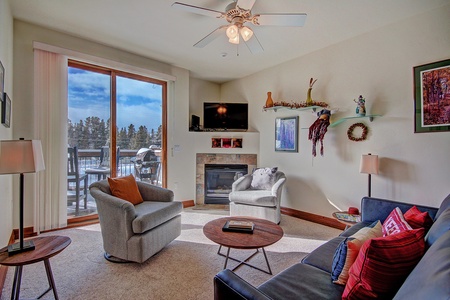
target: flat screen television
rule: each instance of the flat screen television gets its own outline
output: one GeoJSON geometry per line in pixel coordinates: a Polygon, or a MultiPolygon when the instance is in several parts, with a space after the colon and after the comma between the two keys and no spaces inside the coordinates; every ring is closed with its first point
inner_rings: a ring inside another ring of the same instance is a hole
{"type": "Polygon", "coordinates": [[[248,128],[248,103],[211,103],[205,102],[203,108],[203,130],[235,130],[246,131],[248,128]]]}

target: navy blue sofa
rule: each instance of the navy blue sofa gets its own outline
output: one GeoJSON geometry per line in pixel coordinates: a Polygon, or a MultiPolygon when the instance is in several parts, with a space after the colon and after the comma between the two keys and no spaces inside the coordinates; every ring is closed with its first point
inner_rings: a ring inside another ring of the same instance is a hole
{"type": "MultiPolygon", "coordinates": [[[[395,207],[399,207],[404,213],[414,205],[390,200],[366,197],[361,200],[361,222],[349,228],[339,236],[330,240],[310,253],[300,262],[281,272],[257,287],[253,286],[231,271],[226,269],[218,273],[214,278],[214,300],[253,299],[258,300],[279,299],[309,299],[313,300],[326,299],[341,299],[345,287],[331,282],[331,268],[334,253],[340,242],[360,229],[377,220],[384,221],[395,207]]],[[[434,221],[433,225],[426,236],[425,241],[428,248],[425,254],[404,282],[394,297],[395,300],[426,299],[438,300],[443,299],[450,300],[450,195],[448,195],[438,208],[416,205],[419,210],[428,212],[434,221]]]]}

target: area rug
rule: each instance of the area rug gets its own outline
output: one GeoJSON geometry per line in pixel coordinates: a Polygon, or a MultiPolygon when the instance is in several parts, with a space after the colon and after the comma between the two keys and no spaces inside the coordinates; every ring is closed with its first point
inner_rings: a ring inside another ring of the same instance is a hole
{"type": "MultiPolygon", "coordinates": [[[[143,264],[131,263],[117,264],[106,261],[103,257],[102,241],[99,224],[47,233],[42,235],[64,235],[70,237],[72,242],[64,251],[50,259],[59,299],[136,299],[169,300],[188,299],[213,300],[213,276],[223,269],[225,259],[217,254],[218,246],[203,235],[202,228],[208,221],[229,214],[222,210],[196,210],[187,208],[182,213],[182,232],[180,236],[161,251],[143,264]]],[[[340,234],[339,230],[283,215],[281,225],[284,231],[283,239],[265,249],[274,275],[278,273],[301,260],[307,254],[328,240],[340,234]]],[[[21,298],[35,297],[48,287],[44,264],[41,262],[23,267],[21,298]]],[[[259,285],[273,276],[243,265],[234,272],[255,286],[259,285]]],[[[10,299],[14,268],[9,268],[1,299],[10,299]]],[[[257,266],[265,267],[263,254],[258,254],[250,261],[257,266]]],[[[231,254],[238,258],[246,257],[251,253],[244,250],[231,250],[231,254]]],[[[52,294],[48,293],[41,299],[54,299],[52,294]]],[[[229,263],[228,268],[233,268],[234,262],[229,263]]]]}

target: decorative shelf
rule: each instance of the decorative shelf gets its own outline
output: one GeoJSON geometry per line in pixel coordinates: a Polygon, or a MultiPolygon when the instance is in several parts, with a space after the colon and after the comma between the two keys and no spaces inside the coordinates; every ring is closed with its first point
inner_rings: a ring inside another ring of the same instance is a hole
{"type": "Polygon", "coordinates": [[[345,117],[341,118],[338,120],[334,122],[329,125],[330,127],[334,127],[340,124],[349,119],[364,118],[369,118],[370,122],[372,122],[375,117],[380,117],[383,115],[377,114],[371,114],[373,115],[357,116],[345,117]]]}
{"type": "Polygon", "coordinates": [[[325,107],[319,106],[309,106],[305,107],[293,108],[286,106],[272,106],[274,107],[263,108],[264,111],[268,111],[272,110],[275,112],[277,112],[277,110],[293,110],[302,111],[311,110],[315,112],[316,112],[317,109],[326,109],[325,107]]]}

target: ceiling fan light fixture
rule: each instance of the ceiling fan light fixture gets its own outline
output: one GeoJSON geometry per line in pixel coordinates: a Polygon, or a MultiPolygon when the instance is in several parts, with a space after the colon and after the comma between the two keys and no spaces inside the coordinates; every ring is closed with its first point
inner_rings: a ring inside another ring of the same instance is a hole
{"type": "Polygon", "coordinates": [[[230,38],[229,41],[230,43],[235,44],[239,44],[239,35],[237,35],[233,38],[230,38]]]}
{"type": "Polygon", "coordinates": [[[229,25],[226,31],[226,34],[230,40],[235,38],[238,37],[239,33],[238,28],[236,25],[232,24],[233,25],[229,25]]]}
{"type": "Polygon", "coordinates": [[[245,26],[244,26],[240,29],[240,33],[244,41],[246,42],[253,36],[253,32],[249,27],[245,26]]]}

